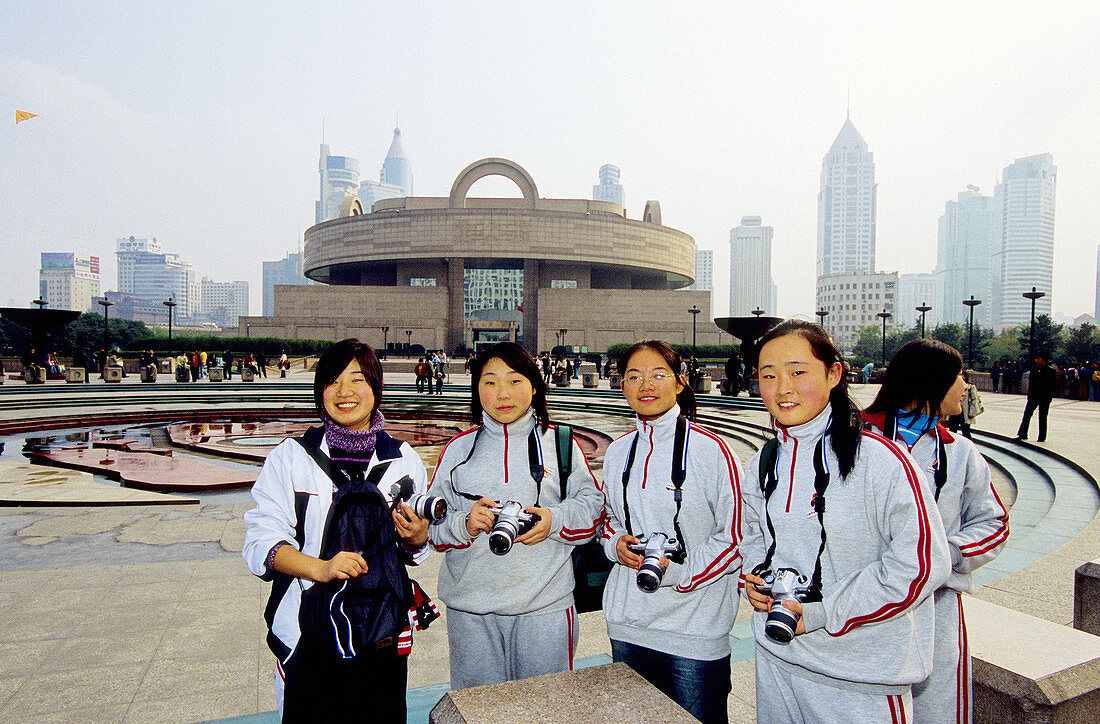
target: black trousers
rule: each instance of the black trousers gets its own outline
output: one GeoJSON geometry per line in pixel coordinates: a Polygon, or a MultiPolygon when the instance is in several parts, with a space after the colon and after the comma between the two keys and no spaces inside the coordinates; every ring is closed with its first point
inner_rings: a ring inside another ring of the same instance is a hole
{"type": "Polygon", "coordinates": [[[1028,398],[1018,432],[1018,437],[1026,438],[1033,413],[1038,409],[1038,441],[1045,441],[1047,432],[1047,417],[1051,399],[1036,399],[1028,398]]]}
{"type": "Polygon", "coordinates": [[[345,661],[302,640],[284,667],[285,681],[282,722],[370,721],[382,724],[405,724],[406,717],[407,656],[398,655],[395,645],[358,654],[355,659],[345,661]]]}

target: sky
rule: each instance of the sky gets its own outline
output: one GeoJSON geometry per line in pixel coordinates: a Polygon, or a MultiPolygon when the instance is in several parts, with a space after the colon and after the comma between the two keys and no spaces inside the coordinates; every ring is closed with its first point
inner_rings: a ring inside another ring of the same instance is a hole
{"type": "MultiPolygon", "coordinates": [[[[1071,316],[1094,311],[1100,219],[1094,191],[1100,186],[1100,3],[1090,2],[653,2],[324,2],[69,2],[0,0],[0,304],[26,306],[36,295],[41,251],[99,256],[104,290],[116,289],[115,241],[123,236],[154,237],[194,266],[195,278],[249,282],[251,314],[261,314],[261,264],[294,252],[314,219],[319,143],[360,160],[363,178],[376,178],[397,122],[412,165],[416,195],[444,197],[461,169],[484,156],[510,158],[531,173],[542,197],[589,198],[602,163],[620,166],[628,217],[640,218],[646,200],[659,199],[665,224],[693,235],[699,248],[715,250],[714,314],[728,310],[729,232],[745,215],[758,215],[774,229],[773,268],[780,314],[812,316],[821,161],[848,114],[874,154],[878,192],[878,269],[904,273],[934,270],[938,223],[945,204],[972,183],[990,196],[1003,168],[1022,156],[1052,152],[1057,169],[1053,310],[1071,316]],[[40,115],[15,125],[16,108],[40,115]]],[[[471,196],[519,196],[512,182],[493,176],[475,184],[471,196]]]]}

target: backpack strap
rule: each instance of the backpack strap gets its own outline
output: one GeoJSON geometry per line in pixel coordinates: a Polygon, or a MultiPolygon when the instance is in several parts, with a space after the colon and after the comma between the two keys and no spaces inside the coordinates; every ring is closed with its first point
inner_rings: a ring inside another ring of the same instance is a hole
{"type": "Polygon", "coordinates": [[[292,439],[301,445],[306,452],[333,483],[338,487],[344,483],[336,474],[331,459],[321,452],[320,445],[324,436],[324,426],[315,426],[309,428],[303,435],[292,439]]]}
{"type": "Polygon", "coordinates": [[[564,501],[567,496],[567,484],[572,466],[572,429],[569,425],[555,424],[555,433],[556,449],[560,488],[560,500],[564,501]]]}
{"type": "MultiPolygon", "coordinates": [[[[270,649],[278,658],[280,662],[285,662],[291,653],[291,649],[273,634],[272,627],[277,609],[293,580],[293,576],[283,573],[275,572],[270,596],[264,612],[264,618],[268,627],[267,642],[270,649]]],[[[303,492],[294,492],[295,527],[295,538],[299,552],[304,545],[305,534],[304,527],[304,520],[310,494],[303,492]]]]}

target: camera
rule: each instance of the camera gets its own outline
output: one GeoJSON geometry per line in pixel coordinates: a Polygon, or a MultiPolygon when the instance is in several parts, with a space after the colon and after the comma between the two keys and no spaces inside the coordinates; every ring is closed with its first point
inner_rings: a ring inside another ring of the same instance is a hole
{"type": "Polygon", "coordinates": [[[495,554],[503,556],[509,552],[516,537],[530,529],[536,520],[536,516],[526,511],[523,505],[515,501],[509,501],[488,509],[496,515],[496,521],[489,535],[488,541],[490,550],[495,554]]]}
{"type": "Polygon", "coordinates": [[[761,585],[757,585],[757,591],[772,598],[773,602],[769,610],[765,625],[765,634],[777,643],[786,644],[792,640],[801,615],[781,605],[784,600],[803,602],[808,599],[812,590],[808,578],[792,568],[780,568],[774,572],[770,571],[756,572],[765,582],[761,585]]]}
{"type": "Polygon", "coordinates": [[[637,584],[640,589],[648,593],[655,592],[659,587],[668,565],[662,563],[662,558],[676,558],[681,551],[680,542],[675,538],[671,538],[661,532],[653,532],[646,536],[639,537],[637,543],[628,545],[630,550],[643,556],[643,560],[637,575],[637,584]]]}
{"type": "Polygon", "coordinates": [[[404,501],[414,512],[418,517],[426,519],[434,523],[441,521],[446,517],[448,508],[446,502],[443,498],[415,492],[413,480],[408,476],[404,476],[393,484],[390,489],[390,493],[394,509],[399,502],[404,501]]]}

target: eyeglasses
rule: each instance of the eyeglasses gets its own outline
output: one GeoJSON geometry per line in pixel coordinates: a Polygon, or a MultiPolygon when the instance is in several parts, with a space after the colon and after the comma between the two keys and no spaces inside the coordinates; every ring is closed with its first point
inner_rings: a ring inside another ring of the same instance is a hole
{"type": "Polygon", "coordinates": [[[657,372],[647,376],[643,376],[639,374],[631,374],[624,378],[623,385],[637,386],[641,385],[643,380],[647,380],[652,384],[659,385],[676,376],[667,372],[657,372]]]}

